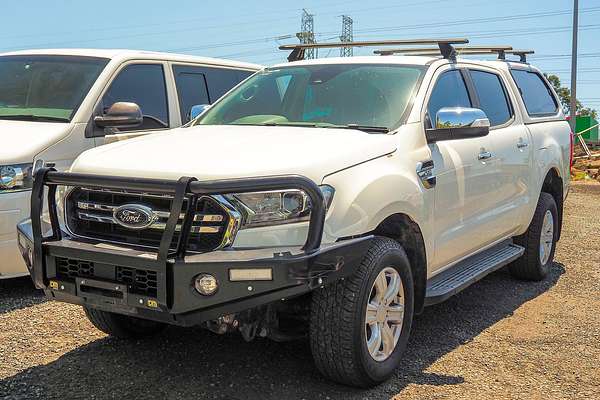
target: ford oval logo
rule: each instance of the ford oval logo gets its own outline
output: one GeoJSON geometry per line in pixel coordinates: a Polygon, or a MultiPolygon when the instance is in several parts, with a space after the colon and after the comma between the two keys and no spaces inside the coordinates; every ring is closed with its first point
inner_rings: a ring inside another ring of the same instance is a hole
{"type": "Polygon", "coordinates": [[[156,220],[156,216],[151,208],[142,205],[132,204],[126,204],[114,209],[113,216],[114,220],[120,225],[126,228],[133,229],[144,229],[153,224],[156,220]]]}

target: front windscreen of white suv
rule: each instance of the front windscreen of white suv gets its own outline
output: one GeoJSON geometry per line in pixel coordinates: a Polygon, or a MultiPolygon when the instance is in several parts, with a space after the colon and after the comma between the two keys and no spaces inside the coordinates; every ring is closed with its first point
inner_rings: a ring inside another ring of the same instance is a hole
{"type": "Polygon", "coordinates": [[[0,56],[0,119],[32,121],[69,122],[99,75],[110,60],[104,58],[50,55],[28,55],[26,56],[0,56]]]}
{"type": "Polygon", "coordinates": [[[216,125],[286,125],[329,128],[351,128],[384,133],[395,129],[402,123],[411,100],[425,71],[425,67],[412,65],[360,64],[320,64],[270,68],[254,75],[227,95],[193,124],[216,125]]]}

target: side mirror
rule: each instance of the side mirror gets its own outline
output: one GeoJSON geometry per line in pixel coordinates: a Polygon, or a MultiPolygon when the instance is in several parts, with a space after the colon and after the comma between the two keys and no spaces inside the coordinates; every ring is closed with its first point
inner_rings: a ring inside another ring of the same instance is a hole
{"type": "Polygon", "coordinates": [[[204,104],[200,105],[194,105],[192,106],[188,116],[190,121],[194,119],[205,111],[210,108],[210,104],[204,104]]]}
{"type": "Polygon", "coordinates": [[[94,122],[98,127],[105,128],[119,128],[136,127],[142,124],[143,120],[143,116],[140,108],[137,104],[129,102],[117,102],[110,107],[104,115],[94,117],[94,122]]]}
{"type": "Polygon", "coordinates": [[[433,143],[439,141],[483,137],[489,134],[490,122],[486,115],[482,110],[474,108],[456,107],[444,107],[439,110],[436,115],[435,127],[426,131],[427,143],[433,143]]]}

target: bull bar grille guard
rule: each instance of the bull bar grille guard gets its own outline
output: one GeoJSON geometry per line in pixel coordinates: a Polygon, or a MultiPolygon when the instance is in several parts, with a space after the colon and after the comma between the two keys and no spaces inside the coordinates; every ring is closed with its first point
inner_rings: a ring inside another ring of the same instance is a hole
{"type": "MultiPolygon", "coordinates": [[[[180,262],[185,259],[195,200],[200,196],[289,189],[296,189],[304,191],[310,199],[312,205],[307,238],[301,250],[308,255],[319,251],[322,237],[326,210],[323,194],[320,189],[311,179],[298,175],[291,175],[264,177],[207,181],[200,181],[192,177],[182,177],[176,181],[148,178],[116,177],[88,174],[58,172],[53,168],[41,168],[35,172],[31,198],[31,226],[33,242],[32,278],[36,287],[43,288],[47,286],[44,262],[43,244],[63,240],[57,212],[56,192],[57,186],[80,186],[109,189],[130,190],[161,194],[173,195],[169,216],[157,251],[156,259],[147,259],[156,267],[165,269],[168,260],[173,258],[180,262]],[[51,231],[51,236],[43,236],[42,227],[42,214],[44,206],[44,196],[46,189],[51,231]],[[182,231],[174,251],[170,249],[180,215],[183,211],[182,231]],[[182,209],[186,195],[192,198],[186,210],[182,209]]],[[[164,288],[159,288],[160,293],[165,293],[164,288]]]]}

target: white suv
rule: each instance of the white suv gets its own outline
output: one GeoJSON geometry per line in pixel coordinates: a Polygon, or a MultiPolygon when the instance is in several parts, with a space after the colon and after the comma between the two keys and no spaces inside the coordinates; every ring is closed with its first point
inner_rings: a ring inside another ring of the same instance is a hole
{"type": "Polygon", "coordinates": [[[261,68],[257,65],[209,58],[127,50],[95,50],[64,49],[60,50],[34,50],[0,54],[0,133],[2,140],[0,147],[0,261],[0,279],[27,274],[27,269],[20,256],[16,242],[16,223],[29,216],[29,196],[34,168],[46,165],[65,171],[81,152],[108,142],[123,139],[157,130],[179,127],[188,121],[192,106],[210,104],[242,80],[261,68]],[[132,109],[142,116],[125,126],[122,116],[118,122],[110,118],[110,113],[132,109]],[[109,108],[120,101],[134,104],[118,104],[113,110],[109,108]]]}
{"type": "MultiPolygon", "coordinates": [[[[199,325],[218,333],[237,331],[248,341],[259,335],[281,341],[308,335],[316,365],[325,376],[348,385],[371,386],[389,377],[398,365],[407,343],[413,319],[424,307],[444,300],[506,264],[514,276],[538,281],[546,276],[561,229],[563,202],[568,191],[571,135],[555,94],[539,70],[524,62],[457,59],[452,40],[432,40],[441,50],[410,50],[427,56],[377,56],[296,61],[264,69],[235,88],[189,125],[168,134],[158,134],[87,151],[76,160],[69,174],[40,169],[34,181],[31,221],[19,225],[21,250],[31,269],[34,282],[52,299],[82,305],[94,326],[118,338],[152,335],[168,324],[199,325]],[[43,222],[44,188],[48,190],[49,222],[43,222]]],[[[291,59],[301,58],[308,45],[294,46],[291,59]]],[[[504,56],[511,49],[493,50],[504,56]]]]}

